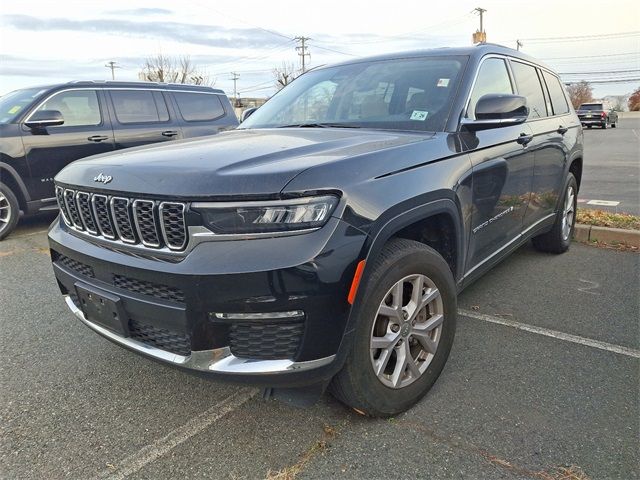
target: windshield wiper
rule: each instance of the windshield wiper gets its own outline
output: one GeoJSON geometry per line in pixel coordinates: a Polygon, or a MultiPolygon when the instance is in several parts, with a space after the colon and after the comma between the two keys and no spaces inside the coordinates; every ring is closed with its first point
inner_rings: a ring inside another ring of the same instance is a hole
{"type": "Polygon", "coordinates": [[[359,126],[350,124],[336,123],[302,123],[298,124],[283,125],[276,128],[362,128],[359,126]]]}

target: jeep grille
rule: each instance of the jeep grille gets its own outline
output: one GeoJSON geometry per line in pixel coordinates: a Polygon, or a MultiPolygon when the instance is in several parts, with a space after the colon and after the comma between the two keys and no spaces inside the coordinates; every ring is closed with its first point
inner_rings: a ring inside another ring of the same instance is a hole
{"type": "Polygon", "coordinates": [[[126,244],[143,246],[152,249],[168,248],[174,251],[179,251],[185,248],[188,238],[185,217],[186,204],[179,202],[170,202],[136,198],[131,198],[79,191],[56,186],[56,195],[63,219],[67,226],[77,231],[81,231],[95,237],[113,241],[120,241],[126,244]]]}

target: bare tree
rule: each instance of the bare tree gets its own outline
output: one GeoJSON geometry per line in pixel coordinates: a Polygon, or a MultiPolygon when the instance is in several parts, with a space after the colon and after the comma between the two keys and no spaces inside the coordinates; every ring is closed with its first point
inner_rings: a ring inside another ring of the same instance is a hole
{"type": "Polygon", "coordinates": [[[567,90],[574,108],[578,108],[582,103],[587,103],[593,101],[592,89],[589,83],[583,80],[581,82],[568,85],[567,90]]]}
{"type": "Polygon", "coordinates": [[[189,55],[174,57],[160,54],[147,58],[138,76],[141,80],[157,82],[178,83],[184,84],[207,85],[211,86],[215,84],[215,79],[213,79],[204,71],[195,66],[189,55]]]}
{"type": "Polygon", "coordinates": [[[298,76],[295,69],[293,63],[282,62],[281,67],[277,67],[273,69],[273,73],[275,81],[276,88],[279,90],[293,81],[298,76]]]}
{"type": "Polygon", "coordinates": [[[630,111],[640,111],[640,87],[633,92],[629,98],[628,102],[628,106],[630,111]]]}

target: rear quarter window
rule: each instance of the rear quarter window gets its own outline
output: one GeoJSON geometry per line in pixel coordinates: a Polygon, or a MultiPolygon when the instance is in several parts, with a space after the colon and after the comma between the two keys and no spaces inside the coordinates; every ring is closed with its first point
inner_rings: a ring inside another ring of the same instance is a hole
{"type": "Polygon", "coordinates": [[[222,117],[225,113],[223,105],[217,95],[213,94],[184,92],[173,92],[178,108],[183,119],[188,122],[205,121],[210,121],[222,117]]]}
{"type": "Polygon", "coordinates": [[[563,88],[557,77],[546,72],[543,72],[544,79],[547,85],[552,105],[554,115],[561,115],[569,112],[569,108],[563,88]]]}

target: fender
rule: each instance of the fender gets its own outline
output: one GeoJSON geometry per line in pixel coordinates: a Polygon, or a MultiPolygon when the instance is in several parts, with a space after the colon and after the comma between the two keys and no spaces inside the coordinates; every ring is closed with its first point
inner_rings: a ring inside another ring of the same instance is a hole
{"type": "MultiPolygon", "coordinates": [[[[465,238],[460,209],[454,200],[449,198],[436,200],[409,208],[405,210],[407,203],[414,203],[416,199],[394,206],[392,210],[399,208],[403,212],[385,219],[385,213],[379,218],[383,220],[376,229],[376,221],[363,248],[363,255],[359,258],[365,258],[366,262],[361,278],[360,285],[366,284],[371,272],[373,261],[380,253],[387,241],[397,232],[410,225],[431,216],[443,213],[448,214],[452,219],[455,232],[457,258],[454,278],[457,283],[461,279],[464,266],[464,259],[466,252],[464,238],[465,238]]],[[[343,341],[338,351],[346,354],[349,347],[345,343],[349,344],[355,327],[355,321],[360,310],[363,288],[358,288],[347,322],[343,341]]],[[[338,354],[338,361],[342,360],[343,356],[338,354]]]]}
{"type": "Polygon", "coordinates": [[[9,174],[18,186],[20,190],[20,193],[27,203],[31,198],[28,192],[25,184],[16,170],[8,164],[4,162],[0,162],[0,172],[5,171],[9,174]]]}

